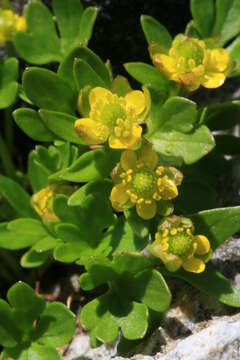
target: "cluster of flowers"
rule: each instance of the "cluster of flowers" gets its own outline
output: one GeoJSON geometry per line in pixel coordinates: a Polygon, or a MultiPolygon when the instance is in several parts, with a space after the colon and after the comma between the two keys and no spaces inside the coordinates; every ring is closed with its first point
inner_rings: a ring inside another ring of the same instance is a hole
{"type": "MultiPolygon", "coordinates": [[[[203,235],[194,235],[193,223],[188,219],[173,215],[173,205],[172,200],[178,196],[178,188],[182,181],[182,173],[174,167],[161,165],[157,154],[149,143],[142,138],[143,129],[142,125],[147,119],[151,105],[150,95],[147,89],[134,91],[130,90],[125,96],[119,96],[111,91],[101,87],[95,87],[88,93],[89,111],[87,117],[76,120],[75,129],[80,138],[88,145],[100,145],[108,142],[109,148],[122,150],[120,162],[112,172],[113,187],[110,198],[113,207],[116,212],[124,211],[135,206],[138,216],[145,220],[150,220],[158,214],[164,217],[158,228],[154,241],[149,248],[152,255],[158,257],[165,265],[169,271],[175,271],[182,267],[187,271],[198,273],[204,271],[206,262],[210,259],[212,253],[208,239],[203,235]]],[[[151,44],[149,50],[153,63],[163,75],[175,82],[188,91],[196,90],[201,85],[207,88],[216,88],[222,85],[232,68],[232,64],[226,50],[217,46],[217,39],[200,40],[180,34],[175,37],[170,48],[166,49],[158,44],[151,44]]],[[[10,39],[16,31],[22,31],[26,29],[26,23],[23,17],[20,17],[8,9],[0,12],[0,44],[10,39]]],[[[55,221],[59,221],[53,211],[53,199],[56,189],[52,185],[33,195],[32,204],[41,217],[55,221]]]]}

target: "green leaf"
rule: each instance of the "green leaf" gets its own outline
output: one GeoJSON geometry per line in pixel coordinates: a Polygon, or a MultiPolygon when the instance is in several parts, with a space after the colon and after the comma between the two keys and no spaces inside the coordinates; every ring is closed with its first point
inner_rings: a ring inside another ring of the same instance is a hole
{"type": "Polygon", "coordinates": [[[28,359],[41,360],[45,358],[49,360],[60,360],[62,359],[58,351],[55,349],[51,347],[43,346],[35,343],[34,342],[28,350],[28,352],[26,356],[26,360],[28,359]]]}
{"type": "Polygon", "coordinates": [[[109,176],[111,171],[119,160],[119,151],[112,152],[105,148],[93,150],[87,152],[82,155],[69,167],[51,176],[50,179],[62,180],[66,180],[76,182],[84,182],[93,181],[105,178],[109,176]]]}
{"type": "Polygon", "coordinates": [[[187,272],[181,270],[176,272],[168,275],[183,279],[204,293],[210,296],[217,298],[221,302],[225,304],[230,306],[240,308],[240,291],[233,287],[230,281],[221,274],[214,269],[208,267],[205,271],[199,274],[195,274],[187,272]]]}
{"type": "Polygon", "coordinates": [[[191,0],[191,11],[193,16],[194,22],[198,31],[204,39],[205,38],[210,37],[212,33],[213,28],[215,19],[215,1],[213,0],[191,0]]]}
{"type": "Polygon", "coordinates": [[[192,101],[182,97],[172,97],[166,101],[162,107],[158,105],[158,109],[154,115],[154,119],[152,115],[151,123],[152,122],[151,126],[151,131],[155,131],[168,132],[172,130],[178,131],[180,132],[187,133],[194,129],[193,127],[197,120],[197,113],[196,104],[192,101]]]}
{"type": "Polygon", "coordinates": [[[55,214],[59,217],[62,222],[70,223],[74,224],[79,225],[80,221],[80,217],[81,209],[77,208],[70,207],[68,203],[68,199],[67,196],[63,195],[56,195],[54,199],[53,207],[55,214]]]}
{"type": "Polygon", "coordinates": [[[94,256],[105,256],[109,254],[112,248],[109,245],[111,238],[106,230],[109,227],[114,223],[114,218],[112,209],[110,205],[109,201],[96,194],[94,195],[89,195],[81,206],[82,210],[79,217],[79,224],[78,226],[67,223],[63,223],[56,226],[55,228],[57,236],[61,241],[56,247],[54,251],[54,256],[57,260],[65,262],[72,262],[80,259],[79,263],[84,263],[88,261],[89,257],[94,256]],[[89,218],[91,218],[91,228],[89,228],[89,218]]]}
{"type": "Polygon", "coordinates": [[[12,286],[9,290],[7,294],[7,298],[9,303],[14,309],[14,316],[17,322],[19,327],[24,331],[25,331],[31,328],[33,323],[35,319],[39,317],[45,307],[45,302],[43,298],[36,295],[33,289],[28,285],[22,282],[18,282],[12,286]]]}
{"type": "Polygon", "coordinates": [[[89,7],[85,9],[82,15],[80,23],[80,30],[78,38],[81,45],[83,45],[87,46],[90,39],[92,35],[94,26],[98,11],[96,7],[89,7]]]}
{"type": "Polygon", "coordinates": [[[51,236],[48,236],[44,238],[35,243],[32,249],[38,253],[42,253],[48,250],[54,249],[58,241],[57,239],[51,236]]]}
{"type": "Polygon", "coordinates": [[[53,141],[55,138],[54,134],[45,126],[41,118],[38,113],[34,110],[29,108],[21,108],[14,111],[13,116],[15,121],[20,128],[25,133],[31,138],[36,141],[49,142],[53,141]]]}
{"type": "Polygon", "coordinates": [[[130,311],[127,315],[119,318],[118,322],[121,328],[123,336],[128,339],[131,340],[143,338],[145,336],[148,326],[148,309],[146,305],[137,303],[138,302],[132,302],[131,310],[130,311]]]}
{"type": "Polygon", "coordinates": [[[148,64],[143,63],[139,62],[134,62],[132,63],[128,63],[124,64],[124,66],[127,72],[135,79],[141,83],[145,85],[155,86],[160,89],[164,92],[167,92],[169,88],[170,84],[170,82],[154,67],[148,64]]]}
{"type": "Polygon", "coordinates": [[[161,274],[156,270],[146,270],[141,272],[135,276],[134,280],[131,285],[131,292],[134,297],[145,304],[151,309],[155,311],[162,312],[166,311],[170,305],[171,299],[171,294],[165,281],[161,274]]]}
{"type": "Polygon", "coordinates": [[[240,72],[240,37],[238,36],[227,48],[227,50],[230,56],[231,60],[235,61],[234,62],[234,66],[232,72],[228,75],[232,77],[237,76],[239,76],[240,72]]]}
{"type": "Polygon", "coordinates": [[[51,71],[46,69],[35,67],[30,67],[25,70],[23,76],[23,84],[24,90],[26,94],[33,103],[40,108],[43,108],[49,110],[53,110],[64,113],[74,114],[77,99],[71,88],[68,83],[61,79],[58,75],[51,71]]]}
{"type": "Polygon", "coordinates": [[[35,213],[33,209],[30,204],[30,199],[31,199],[28,193],[16,182],[11,179],[6,177],[2,175],[0,175],[0,193],[1,193],[3,197],[5,197],[11,206],[20,216],[27,217],[36,217],[35,213]]]}
{"type": "Polygon", "coordinates": [[[164,52],[165,52],[171,47],[172,39],[171,35],[169,33],[166,28],[155,19],[154,18],[150,16],[142,15],[141,18],[141,25],[147,41],[149,45],[150,44],[154,43],[158,44],[162,47],[163,51],[164,52]]]}
{"type": "Polygon", "coordinates": [[[74,128],[74,124],[77,119],[78,118],[67,114],[55,111],[47,110],[40,110],[39,113],[42,120],[46,127],[53,133],[64,140],[78,144],[82,144],[82,142],[78,135],[76,133],[74,128]]]}
{"type": "Polygon", "coordinates": [[[202,110],[201,122],[205,124],[212,130],[222,130],[229,129],[233,127],[240,122],[240,100],[233,100],[235,101],[230,101],[222,103],[210,105],[206,108],[202,110]]]}
{"type": "Polygon", "coordinates": [[[48,236],[48,233],[39,220],[24,218],[19,218],[8,223],[0,232],[0,244],[2,248],[11,249],[9,250],[21,249],[30,246],[34,244],[38,241],[48,236]]]}
{"type": "MultiPolygon", "coordinates": [[[[107,282],[109,289],[107,293],[95,299],[83,307],[81,312],[80,319],[82,326],[88,330],[91,330],[91,336],[95,337],[104,342],[110,341],[108,328],[115,328],[114,321],[121,329],[124,337],[132,340],[142,338],[145,336],[148,326],[148,317],[149,313],[148,308],[152,308],[158,311],[165,311],[169,305],[171,297],[168,287],[159,272],[153,270],[154,260],[145,257],[137,253],[122,253],[114,256],[112,260],[104,258],[91,258],[85,266],[88,273],[81,275],[80,282],[81,287],[86,290],[91,290],[107,282]]],[[[114,335],[111,341],[117,337],[114,330],[114,335]]]]}
{"type": "Polygon", "coordinates": [[[124,212],[125,217],[127,222],[130,226],[134,233],[135,234],[140,237],[143,238],[144,238],[148,235],[149,231],[149,222],[138,217],[135,207],[130,209],[124,212]]]}
{"type": "Polygon", "coordinates": [[[53,7],[54,13],[56,17],[58,27],[62,40],[67,43],[68,41],[68,45],[74,43],[74,42],[78,36],[80,23],[83,12],[83,8],[82,4],[80,0],[64,0],[66,1],[58,0],[53,0],[53,7]]]}
{"type": "Polygon", "coordinates": [[[115,225],[108,234],[111,236],[111,245],[113,250],[113,254],[124,252],[134,252],[143,250],[147,246],[148,242],[148,233],[146,230],[146,226],[143,221],[142,227],[138,229],[139,233],[138,234],[136,230],[136,226],[134,223],[134,230],[131,222],[130,224],[129,221],[123,221],[126,220],[122,217],[120,217],[115,225]],[[142,232],[142,235],[139,234],[142,232]]]}
{"type": "Polygon", "coordinates": [[[240,21],[239,23],[240,15],[240,0],[234,0],[228,1],[216,0],[216,18],[214,30],[213,35],[221,34],[220,43],[221,47],[234,37],[240,32],[240,21]]]}
{"type": "Polygon", "coordinates": [[[92,87],[99,87],[97,86],[103,87],[107,87],[102,79],[89,64],[85,61],[80,59],[75,59],[73,69],[75,82],[78,90],[82,89],[83,87],[88,85],[92,87]]]}
{"type": "Polygon", "coordinates": [[[96,194],[98,193],[103,195],[104,193],[108,198],[110,195],[110,193],[112,189],[112,181],[108,179],[104,179],[104,180],[91,181],[86,184],[82,186],[71,195],[68,200],[68,205],[71,206],[77,206],[81,205],[88,195],[92,194],[96,194]]]}
{"type": "Polygon", "coordinates": [[[0,109],[3,109],[8,107],[13,104],[17,96],[18,90],[18,85],[17,81],[18,77],[18,60],[15,58],[9,58],[2,64],[0,64],[0,109]]]}
{"type": "Polygon", "coordinates": [[[214,147],[215,145],[214,139],[211,133],[207,127],[203,125],[196,129],[194,132],[186,134],[175,131],[166,132],[156,131],[152,134],[146,136],[148,140],[152,143],[155,150],[162,155],[173,156],[181,158],[187,164],[191,164],[197,161],[208,154],[214,147]]]}
{"type": "Polygon", "coordinates": [[[49,346],[58,347],[63,345],[67,343],[72,339],[75,329],[75,317],[73,313],[69,310],[62,303],[56,302],[51,302],[45,309],[42,313],[37,324],[36,329],[36,337],[39,343],[49,346]]]}
{"type": "Polygon", "coordinates": [[[48,9],[48,7],[41,2],[36,1],[32,2],[27,5],[25,15],[27,23],[27,32],[17,32],[15,39],[15,46],[20,56],[25,60],[30,63],[39,65],[44,64],[55,61],[60,61],[61,57],[60,41],[58,37],[52,15],[48,9]]]}
{"type": "Polygon", "coordinates": [[[240,230],[240,207],[231,207],[227,208],[222,208],[210,210],[203,211],[192,215],[191,218],[195,226],[195,230],[196,234],[203,234],[208,237],[208,238],[211,243],[211,248],[215,249],[231,236],[240,230]]]}
{"type": "Polygon", "coordinates": [[[106,87],[110,89],[111,82],[108,70],[106,66],[100,58],[99,56],[89,49],[85,47],[77,47],[72,52],[67,55],[61,63],[58,69],[58,75],[63,79],[68,82],[71,87],[76,90],[75,87],[73,71],[73,67],[75,59],[80,59],[86,62],[98,75],[104,82],[106,87]]]}
{"type": "Polygon", "coordinates": [[[0,299],[0,315],[1,319],[0,328],[0,343],[2,346],[9,347],[15,347],[20,339],[21,335],[19,331],[16,327],[15,319],[14,317],[14,313],[10,307],[4,300],[0,299]]]}
{"type": "MultiPolygon", "coordinates": [[[[46,251],[38,252],[33,248],[30,248],[21,258],[21,259],[20,263],[23,268],[34,268],[39,267],[43,265],[50,259],[51,253],[50,251],[46,251]]],[[[47,238],[43,239],[44,240],[47,238]]]]}
{"type": "Polygon", "coordinates": [[[124,76],[118,75],[113,79],[111,89],[112,92],[117,94],[118,96],[125,97],[128,93],[132,91],[132,89],[128,81],[124,76]]]}

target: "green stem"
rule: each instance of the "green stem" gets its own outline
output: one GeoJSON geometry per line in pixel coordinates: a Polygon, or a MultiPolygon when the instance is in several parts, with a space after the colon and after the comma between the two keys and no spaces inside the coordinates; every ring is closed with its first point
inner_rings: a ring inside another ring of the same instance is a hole
{"type": "Polygon", "coordinates": [[[0,156],[6,175],[13,178],[15,177],[15,169],[11,158],[9,154],[8,149],[0,133],[0,156]]]}

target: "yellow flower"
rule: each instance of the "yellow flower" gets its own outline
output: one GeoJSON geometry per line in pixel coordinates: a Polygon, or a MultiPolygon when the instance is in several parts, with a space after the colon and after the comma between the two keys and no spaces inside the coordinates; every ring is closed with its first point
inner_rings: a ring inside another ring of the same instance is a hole
{"type": "Polygon", "coordinates": [[[200,85],[204,86],[206,88],[216,88],[221,86],[224,82],[228,74],[231,70],[232,65],[228,54],[226,50],[218,47],[214,41],[210,39],[206,40],[205,41],[179,34],[174,39],[171,47],[166,53],[162,53],[159,45],[155,44],[150,45],[150,52],[154,65],[167,77],[180,85],[190,91],[198,89],[200,85]]]}
{"type": "Polygon", "coordinates": [[[42,189],[38,192],[32,195],[32,205],[34,209],[43,220],[58,221],[59,219],[56,215],[53,210],[54,193],[54,189],[51,185],[47,187],[42,189]]]}
{"type": "Polygon", "coordinates": [[[199,273],[203,272],[205,269],[205,263],[211,258],[212,252],[209,241],[205,235],[193,235],[193,225],[190,219],[175,216],[171,216],[162,221],[155,236],[155,240],[150,247],[150,251],[153,256],[160,258],[169,271],[176,271],[181,267],[188,272],[199,273]]]}
{"type": "Polygon", "coordinates": [[[110,197],[113,208],[117,211],[122,211],[130,208],[136,206],[136,211],[140,217],[147,220],[152,218],[156,215],[157,211],[164,215],[168,215],[172,212],[173,208],[171,200],[178,196],[178,191],[177,186],[181,184],[182,178],[182,174],[176,169],[172,167],[157,166],[158,160],[157,154],[148,142],[137,152],[130,150],[124,151],[121,156],[120,163],[113,172],[113,180],[116,184],[113,188],[110,197]]]}
{"type": "Polygon", "coordinates": [[[71,186],[62,184],[56,185],[57,184],[52,184],[42,189],[38,192],[32,195],[31,202],[33,208],[44,221],[59,221],[58,217],[55,213],[53,208],[54,204],[54,199],[55,195],[60,194],[70,195],[71,194],[73,190],[71,186]]]}
{"type": "Polygon", "coordinates": [[[0,10],[0,45],[4,45],[7,41],[12,41],[14,36],[16,32],[21,31],[25,31],[26,29],[26,23],[25,18],[16,14],[11,10],[0,10]]]}
{"type": "Polygon", "coordinates": [[[125,97],[121,97],[104,88],[96,87],[90,91],[89,98],[90,110],[89,117],[77,120],[75,123],[75,129],[78,134],[87,144],[92,145],[105,143],[108,140],[110,147],[116,149],[135,149],[139,147],[141,143],[142,127],[139,125],[144,122],[149,111],[150,107],[150,98],[147,91],[130,91],[125,97]]]}

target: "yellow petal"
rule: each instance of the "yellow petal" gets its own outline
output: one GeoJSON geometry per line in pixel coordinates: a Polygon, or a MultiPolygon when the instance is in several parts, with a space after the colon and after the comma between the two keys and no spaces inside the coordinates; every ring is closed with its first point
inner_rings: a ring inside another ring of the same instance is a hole
{"type": "Polygon", "coordinates": [[[138,91],[132,91],[125,96],[125,97],[127,108],[133,108],[135,111],[136,115],[138,115],[142,113],[145,109],[146,105],[146,101],[144,93],[142,91],[136,90],[138,91]]]}
{"type": "Polygon", "coordinates": [[[122,153],[120,161],[122,169],[123,168],[126,172],[129,168],[130,169],[134,168],[137,160],[137,157],[135,152],[130,150],[127,150],[122,153]]]}
{"type": "Polygon", "coordinates": [[[229,55],[228,54],[226,50],[222,48],[218,48],[220,49],[213,49],[211,52],[211,64],[216,70],[221,72],[226,70],[227,67],[230,61],[229,55]]]}
{"type": "Polygon", "coordinates": [[[106,101],[114,95],[108,90],[104,88],[100,87],[97,87],[92,89],[89,95],[89,102],[91,107],[95,105],[94,104],[100,100],[104,103],[106,101]]]}
{"type": "Polygon", "coordinates": [[[75,122],[75,129],[80,138],[84,140],[87,144],[91,145],[100,144],[104,143],[107,139],[109,135],[109,131],[108,127],[99,122],[97,122],[89,118],[82,118],[84,119],[80,119],[75,122]]]}
{"type": "Polygon", "coordinates": [[[175,72],[176,70],[176,65],[174,59],[173,60],[170,56],[162,54],[157,54],[155,55],[154,55],[152,60],[153,60],[154,65],[162,72],[167,75],[169,75],[175,72]]]}
{"type": "Polygon", "coordinates": [[[200,83],[206,88],[217,88],[221,86],[224,82],[226,78],[226,75],[223,73],[219,73],[215,72],[213,73],[206,73],[204,77],[202,82],[200,83]]]}
{"type": "Polygon", "coordinates": [[[149,169],[154,170],[158,162],[158,156],[156,152],[152,149],[152,145],[150,143],[146,142],[142,147],[139,152],[140,152],[139,156],[139,160],[141,160],[149,169]]]}
{"type": "Polygon", "coordinates": [[[156,202],[154,201],[152,201],[151,204],[147,204],[143,203],[141,204],[137,204],[136,207],[137,212],[140,217],[146,220],[148,220],[154,217],[156,213],[157,209],[156,202]]]}
{"type": "Polygon", "coordinates": [[[180,257],[172,254],[165,253],[163,252],[160,256],[160,257],[168,271],[173,272],[178,270],[182,265],[182,261],[180,257]]]}
{"type": "Polygon", "coordinates": [[[128,137],[126,138],[122,136],[120,137],[118,137],[113,134],[109,137],[109,147],[115,149],[137,149],[139,146],[141,142],[141,136],[142,130],[141,126],[137,125],[134,125],[132,129],[132,134],[128,137]]]}
{"type": "Polygon", "coordinates": [[[204,271],[205,269],[205,263],[201,260],[197,258],[193,257],[189,258],[191,259],[186,259],[184,260],[182,265],[184,269],[185,270],[189,272],[198,273],[200,273],[204,271]]]}
{"type": "Polygon", "coordinates": [[[169,200],[173,199],[178,196],[178,191],[177,187],[173,181],[171,179],[163,177],[162,182],[159,187],[159,191],[161,196],[163,200],[169,200]]]}
{"type": "Polygon", "coordinates": [[[198,235],[194,237],[194,240],[197,244],[196,254],[201,255],[207,254],[208,253],[210,249],[210,245],[209,241],[206,236],[202,235],[198,235]]]}
{"type": "Polygon", "coordinates": [[[117,211],[123,211],[123,205],[128,201],[129,197],[127,193],[126,194],[126,189],[124,185],[122,184],[118,184],[114,186],[111,192],[110,199],[112,203],[113,208],[117,211]]]}
{"type": "Polygon", "coordinates": [[[16,30],[19,31],[26,31],[26,29],[27,27],[25,18],[21,16],[17,16],[16,25],[16,30]]]}

